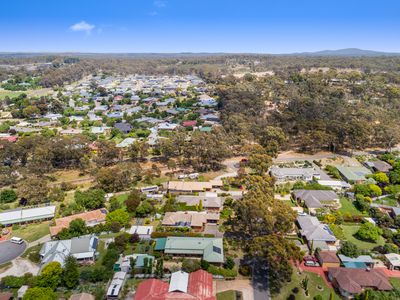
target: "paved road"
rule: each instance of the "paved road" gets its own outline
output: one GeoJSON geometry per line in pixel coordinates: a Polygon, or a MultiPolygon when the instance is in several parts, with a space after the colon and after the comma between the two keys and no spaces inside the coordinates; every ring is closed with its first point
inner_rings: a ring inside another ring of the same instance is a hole
{"type": "Polygon", "coordinates": [[[21,255],[25,250],[27,246],[25,242],[21,244],[16,244],[12,243],[9,241],[3,241],[5,242],[0,242],[0,264],[3,264],[13,260],[21,255]]]}
{"type": "Polygon", "coordinates": [[[252,283],[254,294],[254,300],[271,300],[268,286],[268,282],[267,278],[268,274],[265,263],[255,262],[254,262],[253,266],[253,270],[252,283]]]}

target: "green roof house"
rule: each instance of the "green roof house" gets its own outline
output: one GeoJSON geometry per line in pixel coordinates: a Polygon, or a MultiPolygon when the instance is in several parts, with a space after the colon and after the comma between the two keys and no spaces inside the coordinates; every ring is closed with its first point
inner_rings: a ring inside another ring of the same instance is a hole
{"type": "Polygon", "coordinates": [[[371,171],[366,168],[362,166],[358,167],[352,167],[339,166],[335,167],[337,168],[343,178],[348,182],[358,182],[365,181],[366,179],[365,175],[370,175],[371,171]]]}
{"type": "Polygon", "coordinates": [[[224,263],[223,242],[222,238],[214,238],[192,237],[168,237],[166,238],[156,240],[156,245],[155,250],[163,250],[165,254],[179,255],[190,256],[202,257],[202,259],[211,263],[224,263]]]}

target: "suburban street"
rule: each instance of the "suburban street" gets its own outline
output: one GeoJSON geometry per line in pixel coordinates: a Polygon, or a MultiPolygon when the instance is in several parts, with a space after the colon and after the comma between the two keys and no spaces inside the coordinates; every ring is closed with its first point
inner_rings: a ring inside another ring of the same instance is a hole
{"type": "Polygon", "coordinates": [[[253,266],[252,287],[253,285],[254,300],[267,300],[271,299],[268,287],[268,281],[267,279],[268,271],[265,264],[262,264],[256,261],[254,261],[253,266]]]}
{"type": "Polygon", "coordinates": [[[25,250],[27,246],[28,245],[24,242],[21,244],[16,244],[9,241],[3,241],[5,242],[0,242],[0,264],[3,264],[13,260],[14,259],[21,255],[25,250]]]}

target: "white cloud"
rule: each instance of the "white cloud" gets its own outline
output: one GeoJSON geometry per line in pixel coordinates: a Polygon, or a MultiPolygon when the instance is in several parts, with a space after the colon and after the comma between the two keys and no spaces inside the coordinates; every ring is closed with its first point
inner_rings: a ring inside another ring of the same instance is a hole
{"type": "Polygon", "coordinates": [[[153,11],[148,14],[151,16],[157,16],[158,14],[158,12],[157,11],[153,11]]]}
{"type": "Polygon", "coordinates": [[[81,22],[74,24],[70,27],[71,30],[77,32],[86,32],[88,34],[92,33],[91,32],[95,27],[95,25],[87,23],[86,21],[81,21],[81,22]]]}
{"type": "Polygon", "coordinates": [[[167,7],[166,6],[167,2],[165,1],[159,0],[157,0],[153,2],[154,6],[158,7],[159,8],[167,7]]]}

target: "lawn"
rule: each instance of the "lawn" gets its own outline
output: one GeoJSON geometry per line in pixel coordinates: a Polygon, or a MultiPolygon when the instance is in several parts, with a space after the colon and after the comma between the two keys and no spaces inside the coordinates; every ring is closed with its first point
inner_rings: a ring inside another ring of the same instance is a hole
{"type": "Polygon", "coordinates": [[[4,98],[8,96],[8,97],[12,98],[17,96],[23,93],[24,92],[18,91],[14,91],[0,90],[0,100],[3,100],[4,98]]]}
{"type": "Polygon", "coordinates": [[[394,288],[400,289],[400,278],[390,278],[390,282],[394,288]]]}
{"type": "Polygon", "coordinates": [[[218,293],[217,294],[217,300],[236,300],[236,291],[228,290],[230,291],[226,291],[218,293]]]}
{"type": "Polygon", "coordinates": [[[341,199],[340,197],[340,202],[341,206],[338,211],[344,215],[363,215],[363,213],[356,208],[351,201],[347,198],[342,197],[341,199]]]}
{"type": "Polygon", "coordinates": [[[376,243],[363,241],[358,239],[354,237],[354,235],[358,230],[361,227],[358,225],[341,225],[345,238],[345,240],[349,241],[355,244],[361,250],[370,250],[377,246],[385,244],[384,243],[384,241],[383,237],[380,237],[376,243]]]}
{"type": "Polygon", "coordinates": [[[291,290],[296,287],[299,289],[299,293],[295,294],[296,300],[300,300],[313,299],[313,297],[317,295],[321,295],[324,300],[329,298],[332,291],[334,294],[333,300],[338,300],[341,298],[336,294],[335,294],[334,290],[328,287],[323,279],[319,275],[309,272],[304,272],[299,276],[295,268],[292,275],[292,281],[289,283],[284,285],[279,294],[272,296],[272,299],[277,300],[286,300],[290,294],[294,294],[291,290]],[[300,286],[300,282],[307,276],[309,279],[308,287],[309,291],[309,295],[310,296],[306,297],[304,291],[300,286]],[[323,289],[317,289],[319,285],[323,289]]]}
{"type": "Polygon", "coordinates": [[[12,236],[16,236],[21,238],[27,241],[28,242],[32,242],[37,240],[49,234],[49,222],[41,222],[43,223],[34,224],[30,224],[17,226],[17,229],[13,229],[12,232],[12,236]]]}
{"type": "Polygon", "coordinates": [[[392,196],[388,196],[383,198],[382,198],[375,201],[373,202],[375,203],[389,206],[393,206],[394,207],[398,205],[398,201],[392,196]]]}

